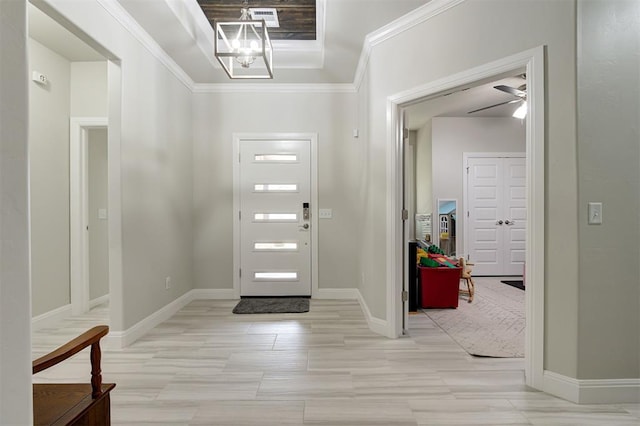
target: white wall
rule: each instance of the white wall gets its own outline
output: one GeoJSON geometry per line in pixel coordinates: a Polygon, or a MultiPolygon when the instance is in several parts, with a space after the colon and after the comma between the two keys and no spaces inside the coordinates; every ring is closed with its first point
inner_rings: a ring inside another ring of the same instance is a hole
{"type": "Polygon", "coordinates": [[[231,289],[233,282],[233,182],[232,133],[318,133],[318,187],[319,207],[333,209],[333,219],[319,219],[319,288],[356,288],[358,279],[356,263],[353,259],[358,249],[356,231],[362,210],[356,195],[357,173],[361,159],[358,155],[362,145],[361,140],[351,137],[354,124],[355,94],[317,93],[214,93],[195,95],[193,108],[195,133],[194,166],[195,240],[196,288],[231,289]]]}
{"type": "Polygon", "coordinates": [[[640,137],[638,126],[640,119],[640,3],[636,1],[606,1],[581,0],[578,4],[579,30],[578,95],[579,225],[580,235],[579,340],[578,379],[619,379],[640,378],[640,283],[638,267],[640,255],[640,137]],[[587,225],[587,206],[588,202],[603,202],[603,225],[587,225]]]}
{"type": "Polygon", "coordinates": [[[430,118],[417,132],[416,157],[416,197],[417,213],[433,213],[432,164],[432,121],[430,118]]]}
{"type": "Polygon", "coordinates": [[[31,248],[33,316],[39,315],[70,303],[69,273],[69,135],[70,83],[70,64],[68,60],[32,39],[29,39],[29,71],[39,71],[47,76],[49,84],[41,85],[29,80],[29,152],[30,174],[31,229],[31,248]]]}
{"type": "Polygon", "coordinates": [[[88,131],[88,205],[89,227],[89,299],[94,300],[109,293],[108,246],[108,218],[100,217],[99,209],[107,210],[108,204],[107,139],[107,129],[93,129],[88,131]]]}
{"type": "Polygon", "coordinates": [[[457,209],[460,220],[456,221],[456,252],[458,256],[466,255],[464,248],[464,220],[462,220],[464,203],[463,196],[463,153],[493,152],[524,152],[526,143],[525,132],[526,127],[524,121],[512,118],[479,118],[435,117],[432,121],[432,205],[437,206],[437,199],[457,199],[457,209]]]}
{"type": "Polygon", "coordinates": [[[40,71],[48,77],[48,85],[40,85],[30,81],[29,106],[30,195],[31,199],[32,279],[33,317],[70,304],[69,213],[69,117],[105,117],[107,113],[107,77],[106,62],[72,62],[33,39],[29,39],[30,71],[40,71]]]}
{"type": "Polygon", "coordinates": [[[0,1],[0,343],[0,425],[26,425],[32,423],[31,384],[31,303],[29,277],[28,154],[27,143],[28,124],[27,83],[27,46],[26,1],[0,1]]]}
{"type": "MultiPolygon", "coordinates": [[[[367,68],[367,82],[360,86],[360,95],[368,97],[368,113],[365,124],[369,130],[368,142],[373,161],[369,164],[367,191],[374,199],[370,203],[371,221],[367,223],[362,236],[384,233],[386,228],[386,177],[387,121],[386,101],[388,97],[460,72],[542,45],[546,45],[546,118],[546,182],[552,183],[547,186],[547,206],[545,263],[546,269],[545,368],[576,378],[577,364],[577,254],[578,250],[577,223],[566,218],[577,218],[577,177],[575,121],[575,5],[572,1],[488,0],[484,1],[467,1],[374,47],[367,68]],[[420,55],[415,54],[418,40],[420,55]],[[486,25],[497,21],[501,25],[486,25]]],[[[367,305],[376,307],[374,314],[385,320],[386,313],[386,255],[384,250],[368,250],[365,255],[375,271],[363,292],[367,305]]]]}
{"type": "MultiPolygon", "coordinates": [[[[109,126],[116,129],[109,133],[110,176],[118,187],[110,190],[110,194],[119,195],[120,217],[110,216],[110,223],[121,223],[121,229],[117,236],[123,240],[119,259],[110,258],[118,268],[118,275],[110,274],[112,295],[115,300],[111,300],[111,331],[124,331],[190,290],[193,286],[192,263],[192,117],[191,92],[177,71],[170,70],[153,53],[157,48],[152,43],[142,44],[102,5],[96,1],[71,2],[64,0],[43,0],[43,7],[53,9],[53,14],[61,14],[86,34],[85,41],[107,56],[118,61],[118,65],[109,66],[109,70],[122,74],[108,76],[110,82],[121,81],[121,91],[110,93],[109,112],[109,126]],[[165,290],[165,279],[168,275],[172,277],[172,288],[165,290]]],[[[119,251],[112,247],[110,253],[119,251]]]]}
{"type": "Polygon", "coordinates": [[[108,113],[107,66],[107,61],[87,62],[74,62],[70,64],[71,81],[70,90],[70,115],[73,117],[106,117],[108,113]]]}

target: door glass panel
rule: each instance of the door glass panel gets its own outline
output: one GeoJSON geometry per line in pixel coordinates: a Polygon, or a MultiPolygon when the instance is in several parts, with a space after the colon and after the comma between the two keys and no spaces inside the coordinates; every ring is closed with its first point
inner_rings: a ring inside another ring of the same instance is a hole
{"type": "Polygon", "coordinates": [[[297,184],[254,184],[254,192],[297,192],[298,188],[297,184]]]}
{"type": "Polygon", "coordinates": [[[296,251],[298,247],[297,242],[254,242],[254,250],[259,251],[296,251]]]}
{"type": "Polygon", "coordinates": [[[255,154],[254,161],[259,162],[297,162],[297,154],[255,154]]]}
{"type": "Polygon", "coordinates": [[[254,213],[254,221],[259,222],[294,222],[298,221],[296,213],[254,213]]]}
{"type": "Polygon", "coordinates": [[[254,280],[259,281],[294,281],[298,279],[298,276],[297,272],[254,272],[254,280]]]}

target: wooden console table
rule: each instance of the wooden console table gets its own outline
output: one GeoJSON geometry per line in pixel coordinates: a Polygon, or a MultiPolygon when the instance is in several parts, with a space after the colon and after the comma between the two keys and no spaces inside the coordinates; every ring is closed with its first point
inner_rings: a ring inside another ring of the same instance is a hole
{"type": "Polygon", "coordinates": [[[38,359],[33,362],[33,375],[65,360],[91,345],[91,384],[59,383],[33,384],[33,403],[34,425],[110,425],[110,392],[116,384],[102,384],[101,369],[100,365],[101,355],[99,340],[108,333],[108,326],[97,326],[88,331],[52,352],[38,359]]]}

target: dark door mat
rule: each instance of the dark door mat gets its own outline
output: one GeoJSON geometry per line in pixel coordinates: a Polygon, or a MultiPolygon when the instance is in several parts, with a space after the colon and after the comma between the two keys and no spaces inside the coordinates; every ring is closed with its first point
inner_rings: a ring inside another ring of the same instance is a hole
{"type": "Polygon", "coordinates": [[[243,298],[234,308],[232,312],[235,314],[251,314],[274,313],[301,313],[309,311],[309,299],[307,298],[294,297],[270,298],[258,297],[260,298],[243,298]]]}
{"type": "Polygon", "coordinates": [[[525,290],[525,286],[524,285],[523,280],[505,280],[500,282],[522,290],[525,290]]]}

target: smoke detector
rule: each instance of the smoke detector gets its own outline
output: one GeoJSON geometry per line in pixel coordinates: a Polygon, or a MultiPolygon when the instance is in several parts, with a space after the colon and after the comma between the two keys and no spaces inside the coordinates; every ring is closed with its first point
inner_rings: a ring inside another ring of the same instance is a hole
{"type": "Polygon", "coordinates": [[[264,20],[267,27],[279,28],[279,22],[276,8],[250,8],[249,11],[252,20],[264,20]]]}

